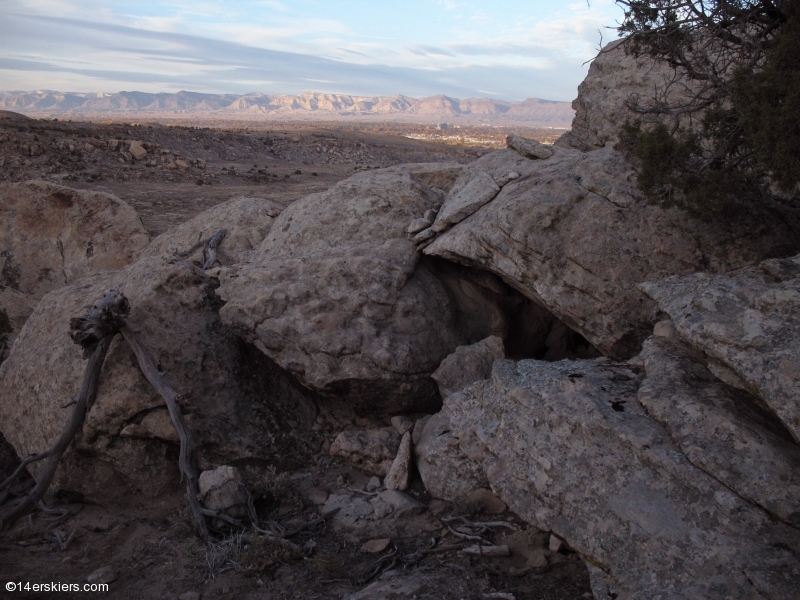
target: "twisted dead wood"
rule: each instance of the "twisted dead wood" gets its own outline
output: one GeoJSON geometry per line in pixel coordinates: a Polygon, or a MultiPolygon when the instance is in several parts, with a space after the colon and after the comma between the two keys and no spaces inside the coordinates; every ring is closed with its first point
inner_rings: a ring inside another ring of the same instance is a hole
{"type": "Polygon", "coordinates": [[[194,460],[195,442],[178,404],[179,394],[169,386],[156,368],[146,349],[125,323],[130,307],[127,299],[122,293],[111,290],[81,317],[71,319],[69,335],[75,343],[82,347],[84,356],[89,358],[81,387],[73,402],[75,406],[56,443],[48,450],[25,459],[14,472],[0,486],[0,492],[6,490],[24,471],[29,464],[44,459],[48,460],[33,489],[27,494],[6,514],[0,518],[0,526],[10,525],[29,512],[40,502],[52,481],[61,458],[77,433],[82,427],[87,413],[96,396],[99,377],[108,349],[115,334],[120,331],[136,355],[143,374],[164,399],[180,441],[179,469],[187,485],[187,498],[194,517],[196,534],[206,540],[209,533],[203,510],[198,501],[198,475],[194,460]]]}
{"type": "Polygon", "coordinates": [[[227,232],[226,228],[216,231],[211,237],[196,242],[191,248],[184,252],[178,253],[178,256],[184,258],[189,256],[196,250],[201,247],[203,248],[202,254],[203,260],[203,265],[202,269],[206,270],[212,267],[215,262],[218,262],[217,249],[227,232]]]}
{"type": "Polygon", "coordinates": [[[14,472],[0,486],[0,491],[9,487],[22,473],[30,463],[48,459],[32,490],[16,503],[14,507],[0,518],[2,525],[10,525],[29,512],[40,502],[47,490],[56,472],[59,461],[77,433],[81,429],[87,413],[96,396],[99,378],[103,363],[112,340],[121,325],[124,325],[129,309],[128,301],[121,293],[112,290],[94,305],[90,307],[82,317],[71,319],[70,337],[83,348],[84,357],[89,356],[81,387],[74,399],[74,407],[57,440],[51,448],[31,457],[26,458],[14,472]]]}
{"type": "Polygon", "coordinates": [[[145,377],[156,390],[164,399],[174,426],[180,438],[179,468],[182,476],[186,481],[187,491],[187,497],[195,522],[196,534],[205,540],[209,533],[198,498],[198,475],[194,460],[195,442],[182,413],[178,402],[179,394],[169,386],[154,364],[146,349],[131,330],[126,326],[121,329],[122,334],[136,355],[141,370],[145,377]]]}

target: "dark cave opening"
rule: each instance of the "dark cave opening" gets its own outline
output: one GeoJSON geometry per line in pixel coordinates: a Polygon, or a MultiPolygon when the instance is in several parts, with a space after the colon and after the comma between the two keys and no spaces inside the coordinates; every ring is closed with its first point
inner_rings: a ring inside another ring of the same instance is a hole
{"type": "Polygon", "coordinates": [[[503,339],[507,358],[516,360],[529,359],[556,361],[567,359],[590,359],[604,356],[582,335],[568,326],[547,309],[537,304],[509,285],[496,275],[488,271],[451,262],[441,258],[425,256],[422,260],[423,265],[431,270],[445,286],[455,307],[457,326],[463,333],[466,345],[475,343],[491,335],[498,335],[503,339]]]}

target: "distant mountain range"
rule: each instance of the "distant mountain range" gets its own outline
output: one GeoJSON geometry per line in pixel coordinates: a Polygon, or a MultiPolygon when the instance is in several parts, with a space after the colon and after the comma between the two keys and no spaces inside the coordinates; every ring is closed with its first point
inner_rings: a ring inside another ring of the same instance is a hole
{"type": "Polygon", "coordinates": [[[37,116],[90,116],[111,117],[119,115],[228,118],[243,119],[300,119],[317,120],[365,117],[375,121],[492,123],[536,125],[546,127],[569,128],[574,114],[570,103],[535,99],[513,102],[484,98],[457,99],[442,95],[418,99],[405,96],[372,97],[308,92],[298,95],[268,95],[257,93],[242,95],[196,93],[192,92],[162,93],[127,92],[113,93],[78,93],[47,91],[29,92],[0,92],[0,108],[37,116]]]}

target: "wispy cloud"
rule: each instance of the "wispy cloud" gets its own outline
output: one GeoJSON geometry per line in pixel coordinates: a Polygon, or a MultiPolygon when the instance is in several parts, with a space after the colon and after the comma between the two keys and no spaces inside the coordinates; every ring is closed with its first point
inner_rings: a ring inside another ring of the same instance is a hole
{"type": "MultiPolygon", "coordinates": [[[[440,12],[438,19],[406,20],[401,8],[379,28],[371,20],[357,20],[353,1],[343,0],[338,8],[308,0],[289,3],[269,0],[245,0],[221,4],[204,0],[168,0],[139,4],[116,0],[6,0],[0,3],[0,85],[6,89],[68,88],[74,91],[136,89],[144,91],[178,91],[298,93],[312,87],[319,91],[379,95],[398,93],[421,96],[441,93],[461,97],[485,95],[514,100],[530,97],[571,100],[586,68],[583,63],[593,55],[598,40],[597,29],[610,22],[608,15],[614,0],[593,0],[592,5],[607,8],[593,11],[578,3],[569,11],[562,5],[545,20],[529,13],[508,17],[523,4],[506,7],[502,15],[485,13],[478,2],[444,0],[427,4],[440,12]]],[[[357,7],[366,14],[374,4],[357,7]]]]}

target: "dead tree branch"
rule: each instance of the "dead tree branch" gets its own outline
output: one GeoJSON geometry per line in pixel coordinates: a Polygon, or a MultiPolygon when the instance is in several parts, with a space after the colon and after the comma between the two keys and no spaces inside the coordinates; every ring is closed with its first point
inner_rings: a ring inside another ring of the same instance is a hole
{"type": "Polygon", "coordinates": [[[199,248],[203,248],[202,254],[203,262],[202,270],[206,270],[212,267],[215,262],[218,262],[217,249],[219,245],[227,233],[227,229],[221,229],[208,238],[196,242],[189,250],[179,253],[178,256],[184,258],[189,256],[199,248]]]}
{"type": "Polygon", "coordinates": [[[70,416],[54,446],[47,450],[33,457],[26,459],[10,477],[0,485],[0,488],[4,488],[12,483],[22,472],[27,465],[38,460],[48,459],[33,489],[6,514],[0,520],[3,525],[10,525],[32,510],[42,498],[46,492],[54,476],[61,458],[76,434],[82,427],[86,414],[96,395],[98,382],[101,369],[114,334],[110,333],[95,343],[95,348],[88,361],[82,385],[75,399],[75,405],[70,416]]]}
{"type": "Polygon", "coordinates": [[[194,459],[195,449],[195,442],[182,413],[178,402],[179,394],[169,386],[153,363],[147,351],[132,331],[126,326],[121,329],[121,333],[134,351],[144,376],[164,399],[174,426],[180,438],[179,470],[186,481],[187,491],[187,497],[195,522],[196,534],[206,540],[209,532],[198,498],[198,474],[194,459]]]}

